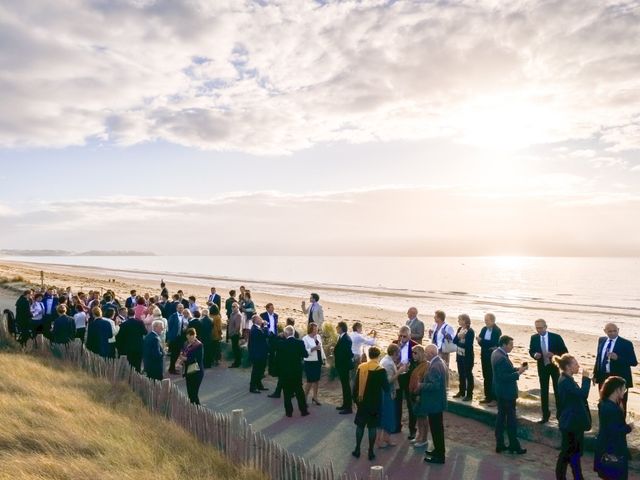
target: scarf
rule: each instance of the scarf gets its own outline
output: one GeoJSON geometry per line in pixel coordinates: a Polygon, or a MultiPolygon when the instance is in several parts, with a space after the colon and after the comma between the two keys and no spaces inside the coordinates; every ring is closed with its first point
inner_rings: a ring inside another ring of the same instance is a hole
{"type": "Polygon", "coordinates": [[[427,361],[417,364],[412,372],[410,377],[409,386],[409,391],[412,393],[418,393],[418,383],[422,382],[428,370],[429,365],[427,361]]]}
{"type": "Polygon", "coordinates": [[[359,380],[358,387],[358,400],[361,401],[363,399],[369,372],[377,370],[381,368],[378,359],[372,359],[365,363],[361,363],[358,367],[358,376],[359,380]]]}

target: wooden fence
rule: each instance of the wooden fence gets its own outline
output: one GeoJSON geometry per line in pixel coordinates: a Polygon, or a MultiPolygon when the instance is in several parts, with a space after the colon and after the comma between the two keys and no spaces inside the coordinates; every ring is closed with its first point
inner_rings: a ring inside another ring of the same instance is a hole
{"type": "MultiPolygon", "coordinates": [[[[124,382],[140,397],[149,410],[174,422],[191,433],[201,442],[211,445],[221,452],[235,464],[248,466],[261,471],[268,477],[275,480],[363,480],[355,474],[343,473],[336,473],[332,463],[322,467],[309,463],[303,458],[288,452],[279,445],[253,429],[244,417],[242,410],[234,410],[231,415],[213,411],[209,408],[192,404],[184,394],[168,378],[158,382],[140,374],[131,367],[125,357],[114,359],[106,359],[86,350],[79,340],[67,345],[53,344],[43,338],[43,348],[36,351],[56,357],[66,361],[96,377],[106,380],[114,384],[124,382]]],[[[370,471],[369,480],[389,480],[381,466],[373,466],[370,471]]],[[[3,313],[0,323],[0,337],[7,339],[11,336],[7,328],[6,317],[3,313]]]]}

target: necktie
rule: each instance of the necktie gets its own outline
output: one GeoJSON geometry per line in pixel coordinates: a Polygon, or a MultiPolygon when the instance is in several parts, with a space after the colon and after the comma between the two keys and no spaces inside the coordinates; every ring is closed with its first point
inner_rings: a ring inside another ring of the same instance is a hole
{"type": "Polygon", "coordinates": [[[608,339],[608,340],[603,351],[603,356],[601,360],[601,364],[603,373],[606,372],[606,365],[608,361],[608,353],[610,352],[612,344],[611,339],[608,339]]]}
{"type": "Polygon", "coordinates": [[[545,366],[549,364],[550,362],[548,356],[547,357],[548,349],[545,341],[546,335],[544,336],[541,335],[540,338],[542,355],[543,357],[543,362],[545,366]]]}
{"type": "Polygon", "coordinates": [[[439,331],[444,324],[442,324],[438,326],[434,332],[433,336],[432,343],[437,345],[437,336],[439,331]]]}
{"type": "Polygon", "coordinates": [[[312,312],[313,314],[313,308],[315,304],[311,304],[310,308],[309,309],[309,317],[308,319],[309,323],[313,322],[313,317],[312,312]]]}

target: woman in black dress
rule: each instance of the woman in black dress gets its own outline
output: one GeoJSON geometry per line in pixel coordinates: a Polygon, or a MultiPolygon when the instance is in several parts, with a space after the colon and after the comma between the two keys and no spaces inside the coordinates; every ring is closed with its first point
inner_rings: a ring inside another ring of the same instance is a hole
{"type": "Polygon", "coordinates": [[[200,404],[198,393],[204,376],[203,345],[197,338],[196,332],[194,328],[187,328],[186,335],[187,340],[183,347],[179,358],[179,362],[182,366],[183,372],[186,382],[188,396],[191,403],[198,405],[200,404]]]}
{"type": "Polygon", "coordinates": [[[606,379],[600,391],[600,402],[598,406],[599,414],[599,429],[594,457],[594,469],[600,478],[608,480],[626,480],[628,476],[628,467],[629,453],[626,436],[634,429],[633,423],[627,424],[625,420],[625,414],[621,404],[627,390],[625,379],[615,376],[606,379]]]}

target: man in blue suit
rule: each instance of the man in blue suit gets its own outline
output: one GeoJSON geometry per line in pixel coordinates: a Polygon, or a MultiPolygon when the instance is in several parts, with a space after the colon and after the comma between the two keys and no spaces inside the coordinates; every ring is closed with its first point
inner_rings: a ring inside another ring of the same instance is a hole
{"type": "Polygon", "coordinates": [[[350,381],[350,371],[354,368],[352,348],[352,341],[347,333],[348,329],[346,322],[342,321],[337,323],[336,330],[338,335],[338,339],[334,349],[335,367],[341,383],[342,391],[342,402],[341,406],[337,408],[340,414],[352,414],[352,395],[350,381]]]}
{"type": "Polygon", "coordinates": [[[250,331],[249,346],[249,357],[252,363],[252,369],[250,383],[250,393],[259,393],[264,390],[269,390],[263,385],[262,381],[267,363],[269,350],[267,338],[267,331],[263,324],[263,318],[256,314],[252,318],[253,324],[250,331]]]}
{"type": "Polygon", "coordinates": [[[152,331],[145,336],[143,347],[143,362],[146,375],[152,379],[159,380],[163,380],[164,362],[164,352],[162,344],[161,335],[164,329],[164,325],[161,320],[157,320],[152,323],[152,331]]]}
{"type": "MultiPolygon", "coordinates": [[[[598,384],[600,390],[606,379],[611,376],[618,376],[623,378],[626,382],[627,388],[631,388],[633,384],[631,371],[631,367],[639,365],[638,363],[632,342],[619,336],[619,328],[613,323],[609,323],[604,326],[605,337],[599,338],[593,378],[593,382],[598,384]]],[[[626,415],[626,408],[628,397],[628,391],[623,398],[623,409],[626,415]]]]}
{"type": "Polygon", "coordinates": [[[170,356],[169,373],[172,374],[178,374],[175,368],[175,364],[180,354],[181,349],[186,339],[185,333],[188,326],[188,322],[183,315],[184,307],[181,303],[177,303],[176,310],[168,319],[168,327],[166,339],[169,349],[170,356]]]}
{"type": "Polygon", "coordinates": [[[220,311],[221,305],[221,299],[220,295],[216,293],[216,289],[215,287],[211,287],[211,292],[209,296],[207,301],[207,305],[210,307],[211,305],[215,304],[218,308],[220,311]]]}
{"type": "Polygon", "coordinates": [[[93,307],[92,312],[94,319],[89,325],[87,329],[87,338],[86,345],[89,350],[105,358],[113,357],[113,350],[109,341],[109,339],[113,337],[113,331],[111,323],[109,321],[102,317],[102,310],[98,307],[93,307]]]}
{"type": "Polygon", "coordinates": [[[64,305],[58,305],[57,310],[58,317],[54,320],[52,332],[52,342],[63,344],[67,344],[74,340],[76,331],[75,324],[75,320],[71,317],[67,315],[67,307],[64,305]]]}
{"type": "Polygon", "coordinates": [[[268,303],[265,307],[267,310],[260,315],[263,320],[266,331],[267,330],[269,350],[268,365],[268,372],[270,376],[277,376],[277,365],[275,360],[277,344],[278,344],[278,315],[274,310],[274,306],[272,303],[268,303]]]}

